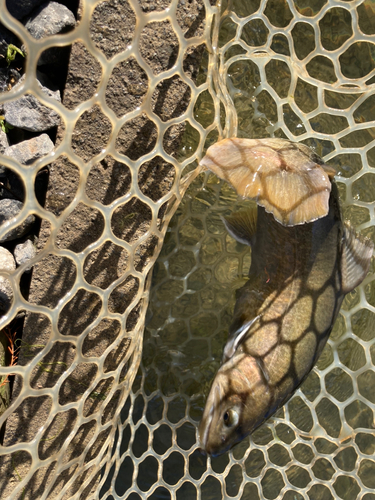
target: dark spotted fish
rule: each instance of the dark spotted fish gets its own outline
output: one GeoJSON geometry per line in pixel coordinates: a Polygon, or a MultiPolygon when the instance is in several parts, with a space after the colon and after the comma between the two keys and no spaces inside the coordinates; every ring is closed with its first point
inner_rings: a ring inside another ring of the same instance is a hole
{"type": "Polygon", "coordinates": [[[252,246],[252,260],[247,283],[236,292],[236,301],[233,319],[224,351],[222,364],[212,384],[199,429],[201,447],[208,453],[215,456],[229,449],[258,427],[289,399],[308,374],[324,348],[345,295],[361,283],[368,271],[373,250],[372,242],[356,233],[349,225],[342,222],[337,190],[330,168],[308,148],[282,139],[253,140],[231,139],[211,146],[201,164],[231,182],[241,195],[254,197],[259,205],[257,209],[232,214],[224,220],[228,232],[239,241],[252,246]],[[233,148],[237,150],[237,158],[233,159],[233,148]]]}

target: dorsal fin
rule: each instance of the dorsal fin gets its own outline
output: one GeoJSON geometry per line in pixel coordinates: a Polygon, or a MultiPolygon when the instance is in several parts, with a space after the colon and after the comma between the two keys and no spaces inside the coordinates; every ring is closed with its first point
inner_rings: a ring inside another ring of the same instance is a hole
{"type": "Polygon", "coordinates": [[[235,239],[241,243],[251,245],[254,240],[254,236],[256,232],[257,220],[257,209],[258,208],[254,207],[246,210],[235,212],[228,216],[222,218],[224,224],[229,234],[235,239]]]}
{"type": "Polygon", "coordinates": [[[345,294],[351,291],[362,282],[368,272],[374,248],[373,242],[369,239],[359,234],[346,222],[344,225],[344,231],[342,252],[341,261],[342,289],[345,294]]]}

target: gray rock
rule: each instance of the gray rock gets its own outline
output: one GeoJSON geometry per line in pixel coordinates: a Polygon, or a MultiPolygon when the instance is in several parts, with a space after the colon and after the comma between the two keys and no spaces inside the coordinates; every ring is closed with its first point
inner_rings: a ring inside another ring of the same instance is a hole
{"type": "Polygon", "coordinates": [[[36,137],[9,147],[4,151],[4,155],[9,156],[13,158],[22,164],[27,165],[31,164],[40,157],[44,156],[49,153],[55,148],[53,143],[47,134],[43,134],[36,137]]]}
{"type": "Polygon", "coordinates": [[[45,3],[35,10],[25,23],[26,28],[34,38],[38,39],[57,34],[66,32],[74,28],[76,24],[75,18],[72,12],[65,6],[53,1],[45,3]]]}
{"type": "Polygon", "coordinates": [[[6,5],[11,15],[17,19],[21,19],[31,12],[34,8],[41,4],[43,0],[6,0],[6,5]]]}
{"type": "MultiPolygon", "coordinates": [[[[14,250],[14,255],[17,265],[21,265],[33,258],[36,254],[36,249],[31,240],[27,239],[25,242],[17,245],[16,246],[14,250]]],[[[25,268],[25,271],[30,271],[32,268],[32,266],[25,268]]]]}
{"type": "Polygon", "coordinates": [[[6,249],[5,248],[0,246],[0,272],[5,271],[10,272],[16,269],[15,259],[14,258],[11,252],[6,249]]]}
{"type": "MultiPolygon", "coordinates": [[[[76,24],[76,20],[72,12],[66,7],[56,2],[50,1],[42,5],[31,14],[25,25],[25,26],[34,38],[39,39],[53,35],[69,31],[74,28],[76,24]]],[[[38,66],[49,64],[60,63],[67,51],[67,47],[53,47],[42,52],[38,60],[38,66]]],[[[27,47],[22,48],[26,50],[27,47]]]]}
{"type": "Polygon", "coordinates": [[[8,138],[6,133],[0,128],[0,154],[4,154],[4,151],[9,147],[9,143],[8,138]]]}
{"type": "MultiPolygon", "coordinates": [[[[21,211],[23,204],[17,200],[4,199],[0,201],[0,226],[7,222],[11,220],[21,211]]],[[[11,230],[2,237],[0,238],[0,242],[9,241],[16,239],[26,234],[30,229],[35,220],[35,215],[29,215],[26,220],[25,220],[15,228],[11,230]]]]}
{"type": "MultiPolygon", "coordinates": [[[[4,151],[8,148],[9,144],[8,138],[6,133],[0,128],[0,154],[4,154],[4,151]]],[[[6,170],[5,167],[4,167],[0,165],[0,176],[4,176],[6,170]]]]}
{"type": "Polygon", "coordinates": [[[11,285],[9,281],[5,276],[1,276],[1,271],[12,272],[16,267],[13,255],[6,249],[0,246],[0,312],[5,313],[10,307],[13,296],[13,291],[11,285]]]}
{"type": "MultiPolygon", "coordinates": [[[[38,99],[32,95],[27,94],[16,100],[8,102],[4,104],[5,120],[11,125],[26,130],[34,132],[41,132],[47,130],[60,124],[60,116],[52,109],[40,103],[38,99]]],[[[38,79],[39,86],[45,94],[61,102],[60,91],[53,91],[42,85],[38,79]]],[[[25,77],[25,74],[15,86],[16,89],[21,83],[25,77]]]]}
{"type": "Polygon", "coordinates": [[[20,73],[16,70],[12,68],[0,68],[0,92],[5,92],[7,91],[17,83],[21,77],[20,73]]]}

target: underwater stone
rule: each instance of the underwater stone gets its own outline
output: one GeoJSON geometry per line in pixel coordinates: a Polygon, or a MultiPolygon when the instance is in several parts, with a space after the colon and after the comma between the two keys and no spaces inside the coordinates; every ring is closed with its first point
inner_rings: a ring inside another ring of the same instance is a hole
{"type": "MultiPolygon", "coordinates": [[[[6,222],[14,218],[21,210],[23,205],[21,201],[8,199],[0,200],[0,226],[6,222]]],[[[22,223],[15,228],[11,230],[2,237],[0,238],[0,242],[9,241],[13,240],[22,236],[30,230],[30,226],[34,223],[35,219],[34,215],[29,215],[22,223]]]]}
{"type": "MultiPolygon", "coordinates": [[[[8,102],[4,104],[5,120],[12,126],[33,132],[41,132],[47,130],[60,124],[60,116],[52,109],[40,103],[38,99],[31,95],[27,94],[16,100],[8,102]]],[[[38,83],[42,91],[48,96],[56,100],[61,102],[60,91],[53,91],[42,85],[38,77],[38,83]]],[[[14,88],[21,84],[25,77],[24,75],[14,88]]]]}
{"type": "MultiPolygon", "coordinates": [[[[8,279],[0,275],[0,312],[5,312],[9,309],[13,294],[12,288],[10,283],[8,279]]],[[[6,248],[0,247],[0,273],[3,271],[12,272],[16,267],[15,262],[13,256],[6,248]]]]}
{"type": "MultiPolygon", "coordinates": [[[[36,254],[36,249],[31,240],[27,239],[24,243],[17,244],[14,250],[14,255],[17,265],[21,265],[33,258],[36,254]]],[[[30,271],[33,267],[31,266],[26,269],[26,271],[30,271]]]]}
{"type": "Polygon", "coordinates": [[[36,160],[41,157],[46,155],[51,152],[55,148],[53,143],[47,134],[43,134],[36,137],[9,147],[4,151],[4,155],[9,156],[13,158],[22,164],[27,165],[32,164],[36,160]]]}

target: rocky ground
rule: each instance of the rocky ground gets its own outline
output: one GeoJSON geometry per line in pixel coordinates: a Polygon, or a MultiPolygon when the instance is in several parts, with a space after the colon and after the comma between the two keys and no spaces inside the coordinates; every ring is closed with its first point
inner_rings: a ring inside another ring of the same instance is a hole
{"type": "MultiPolygon", "coordinates": [[[[4,105],[1,110],[0,152],[26,165],[51,152],[64,136],[64,129],[57,114],[29,94],[4,105]]],[[[93,96],[101,79],[101,67],[80,40],[68,48],[54,48],[44,52],[38,62],[37,77],[41,90],[70,110],[93,96]]],[[[50,254],[31,268],[26,267],[20,285],[22,294],[32,304],[54,308],[72,286],[76,277],[75,267],[70,259],[50,254]]],[[[81,17],[76,1],[7,0],[8,9],[36,39],[72,30],[81,17]]],[[[93,13],[90,27],[92,40],[108,59],[125,49],[135,32],[135,16],[126,0],[107,0],[98,4],[93,13]]],[[[38,200],[43,207],[58,217],[73,199],[80,182],[79,169],[63,155],[39,173],[35,187],[38,200]]],[[[49,223],[30,215],[16,231],[9,232],[0,243],[0,271],[9,272],[29,260],[46,245],[51,231],[49,223]]],[[[137,63],[131,58],[116,65],[107,86],[105,103],[119,116],[138,105],[147,91],[148,82],[137,63]],[[118,91],[122,85],[127,91],[118,91]]],[[[106,206],[128,191],[131,179],[129,168],[109,155],[92,167],[86,183],[86,194],[106,206]]],[[[178,41],[169,22],[147,24],[141,35],[140,52],[155,75],[172,67],[178,53],[178,41]]],[[[4,446],[30,441],[45,423],[51,409],[48,397],[27,398],[9,417],[2,437],[4,446]]],[[[78,253],[98,238],[103,229],[102,214],[80,203],[67,219],[59,232],[55,245],[78,253]]],[[[87,282],[103,289],[124,273],[129,263],[129,257],[122,248],[108,242],[99,249],[89,254],[84,263],[84,277],[87,282]]],[[[72,147],[85,163],[102,150],[109,138],[111,126],[96,106],[81,115],[72,134],[72,147]]],[[[5,92],[23,82],[26,49],[14,35],[0,24],[0,90],[5,92]],[[6,60],[12,45],[14,60],[6,60]]],[[[98,314],[101,298],[96,294],[80,290],[62,310],[59,319],[59,330],[64,335],[78,335],[98,314]]],[[[155,145],[156,134],[151,121],[144,115],[132,121],[118,135],[116,149],[134,161],[155,145]]],[[[115,235],[132,243],[149,228],[151,210],[143,203],[135,198],[120,207],[113,218],[115,235]]],[[[157,86],[152,97],[152,108],[164,121],[185,111],[190,98],[189,90],[181,79],[174,77],[157,86]]],[[[138,183],[140,190],[154,202],[169,192],[176,172],[172,165],[157,157],[140,167],[138,183]]],[[[0,224],[12,218],[21,210],[25,195],[22,181],[9,169],[0,166],[0,224]]],[[[22,345],[44,346],[51,336],[51,324],[43,314],[30,313],[15,320],[22,333],[22,345]]],[[[119,336],[120,323],[102,321],[87,337],[82,347],[82,355],[98,357],[119,336]]],[[[70,468],[56,474],[53,463],[48,469],[38,471],[28,485],[24,498],[37,498],[53,479],[52,498],[61,490],[72,472],[70,468]]],[[[177,18],[186,38],[201,35],[204,23],[204,10],[201,2],[180,0],[177,18]]],[[[14,473],[15,466],[20,477],[24,479],[30,466],[30,456],[22,452],[8,460],[0,456],[0,476],[7,477],[6,483],[0,484],[0,498],[8,496],[19,480],[14,473]]],[[[94,376],[91,364],[81,362],[62,386],[60,404],[81,399],[83,390],[94,376]]],[[[63,422],[64,432],[51,425],[42,441],[48,443],[45,453],[39,450],[41,460],[57,453],[76,422],[69,411],[60,414],[59,426],[63,422]]],[[[122,314],[133,299],[138,289],[138,281],[130,276],[108,298],[109,311],[122,314]]],[[[76,346],[68,342],[57,342],[43,359],[43,363],[70,366],[76,355],[76,346]]],[[[189,77],[196,81],[204,45],[187,49],[183,69],[189,77]]],[[[181,123],[169,128],[164,136],[163,146],[168,155],[177,151],[185,128],[181,123]]],[[[94,430],[88,427],[76,433],[69,446],[75,457],[86,452],[94,430]]],[[[134,266],[140,272],[153,254],[156,244],[155,237],[143,242],[137,249],[134,266]]],[[[52,387],[62,374],[40,369],[35,372],[30,382],[33,388],[52,387]]],[[[107,356],[105,368],[113,370],[123,358],[129,346],[126,338],[107,356]]],[[[0,279],[0,315],[6,312],[12,300],[11,288],[5,277],[0,279]]],[[[168,0],[142,1],[140,5],[143,12],[160,11],[168,5],[168,0]]],[[[16,378],[12,395],[7,393],[3,409],[17,396],[22,383],[16,378]]],[[[130,332],[138,320],[138,308],[127,317],[126,328],[130,332]]],[[[84,411],[100,411],[100,402],[87,398],[84,411]]],[[[3,362],[8,340],[0,336],[0,366],[3,362]]],[[[30,353],[20,350],[18,365],[30,363],[30,353]]],[[[106,407],[104,412],[109,419],[117,405],[115,397],[106,407]]],[[[100,435],[92,448],[99,450],[107,435],[100,435]]],[[[98,475],[82,497],[90,496],[98,475]]],[[[71,490],[76,491],[79,481],[71,490]]]]}
{"type": "MultiPolygon", "coordinates": [[[[61,119],[56,112],[45,106],[32,95],[26,95],[0,106],[0,153],[10,157],[26,166],[54,150],[57,130],[61,119]]],[[[64,33],[74,28],[77,21],[71,8],[77,10],[76,2],[68,2],[69,8],[61,3],[52,1],[44,2],[40,0],[23,0],[17,1],[7,0],[7,7],[10,13],[21,22],[34,38],[39,39],[49,35],[64,33]]],[[[22,224],[5,234],[0,240],[0,271],[9,272],[36,256],[40,221],[31,214],[22,224]]],[[[20,40],[2,24],[0,24],[0,91],[5,93],[21,84],[24,79],[24,65],[27,54],[20,40]]],[[[66,71],[69,54],[65,48],[44,51],[38,62],[37,79],[42,92],[60,102],[64,83],[62,72],[66,71]]],[[[18,214],[22,208],[25,194],[22,181],[12,170],[0,165],[0,226],[18,214]]],[[[5,314],[9,308],[12,300],[12,289],[8,280],[4,277],[0,277],[0,315],[5,314]]],[[[41,171],[37,177],[35,188],[41,202],[45,196],[48,169],[41,171]]],[[[4,332],[0,332],[0,364],[9,362],[8,341],[4,336],[4,332]]],[[[29,288],[31,267],[28,267],[20,283],[22,294],[27,297],[29,288]]],[[[22,328],[22,313],[13,322],[13,328],[22,328]]],[[[0,401],[0,415],[2,406],[7,406],[8,401],[0,401]]]]}

